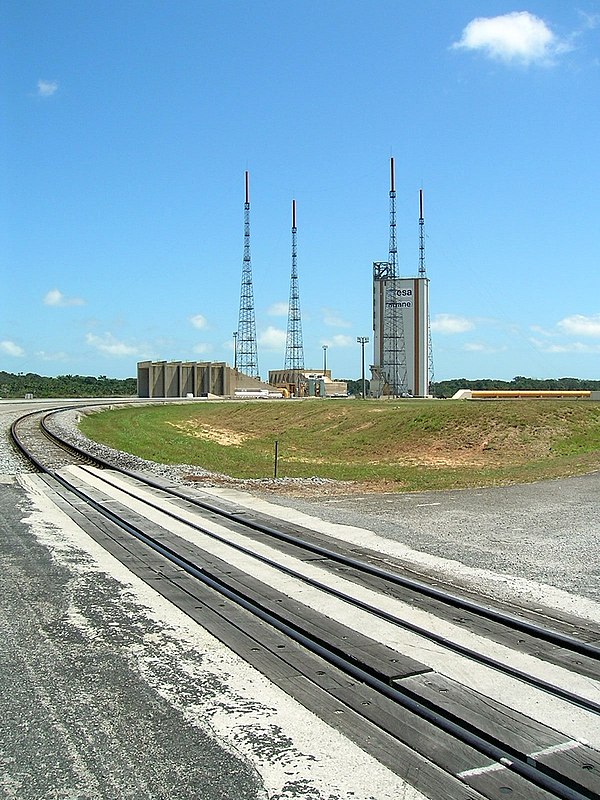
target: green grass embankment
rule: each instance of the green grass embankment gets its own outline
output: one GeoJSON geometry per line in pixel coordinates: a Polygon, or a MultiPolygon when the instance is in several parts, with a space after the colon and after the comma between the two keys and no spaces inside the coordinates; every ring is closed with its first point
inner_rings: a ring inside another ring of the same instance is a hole
{"type": "Polygon", "coordinates": [[[264,401],[220,403],[203,402],[127,408],[91,414],[82,420],[81,430],[92,439],[148,459],[170,464],[184,463],[240,478],[261,478],[273,475],[274,442],[279,442],[279,477],[319,477],[359,482],[365,490],[408,491],[498,485],[578,474],[600,469],[600,404],[584,401],[527,400],[482,402],[424,401],[264,401]]]}

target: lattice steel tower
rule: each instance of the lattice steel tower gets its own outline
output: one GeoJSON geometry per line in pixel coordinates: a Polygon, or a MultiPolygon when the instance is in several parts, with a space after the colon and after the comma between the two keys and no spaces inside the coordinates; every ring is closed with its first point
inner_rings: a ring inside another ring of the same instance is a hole
{"type": "Polygon", "coordinates": [[[237,339],[237,367],[240,372],[252,377],[259,378],[257,347],[252,272],[250,249],[250,211],[249,188],[249,172],[245,171],[244,234],[244,245],[240,300],[237,339]]]}
{"type": "Polygon", "coordinates": [[[392,396],[398,397],[407,391],[406,348],[402,318],[397,303],[394,279],[400,277],[398,273],[397,239],[396,232],[396,199],[394,158],[390,158],[390,227],[388,265],[385,277],[391,279],[387,284],[385,301],[386,311],[384,316],[383,337],[383,377],[387,386],[387,393],[392,396]]]}
{"type": "MultiPolygon", "coordinates": [[[[418,273],[420,278],[426,278],[425,247],[424,217],[423,206],[423,190],[420,188],[419,195],[419,268],[418,273]]],[[[433,382],[434,372],[434,366],[430,319],[428,311],[428,318],[427,322],[428,328],[428,352],[429,382],[433,382]]]]}
{"type": "Polygon", "coordinates": [[[292,224],[291,233],[292,237],[291,268],[291,274],[286,347],[284,370],[304,370],[304,358],[298,280],[297,265],[297,238],[296,215],[296,201],[292,200],[292,224]]]}

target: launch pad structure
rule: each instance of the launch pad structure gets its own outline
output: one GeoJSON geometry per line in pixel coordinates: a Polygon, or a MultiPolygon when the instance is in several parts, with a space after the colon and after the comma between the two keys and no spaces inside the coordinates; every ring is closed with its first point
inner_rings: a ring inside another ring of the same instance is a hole
{"type": "MultiPolygon", "coordinates": [[[[283,369],[270,371],[268,382],[262,382],[259,375],[250,240],[250,192],[249,171],[244,175],[244,242],[238,325],[234,335],[234,368],[224,362],[150,361],[138,363],[138,392],[141,397],[258,396],[311,397],[347,397],[347,382],[332,380],[330,371],[326,370],[326,353],[328,345],[323,344],[324,356],[323,370],[305,370],[298,274],[296,200],[292,200],[291,269],[285,359],[283,369]]],[[[371,367],[370,394],[375,397],[428,397],[433,368],[429,314],[429,282],[425,267],[423,192],[419,194],[419,250],[418,273],[415,277],[400,275],[397,245],[395,169],[393,157],[390,162],[388,261],[373,262],[373,363],[371,367]]],[[[363,344],[363,387],[364,383],[364,345],[368,337],[358,337],[363,344]]]]}
{"type": "Polygon", "coordinates": [[[423,223],[423,194],[421,189],[419,203],[420,249],[419,268],[417,277],[401,277],[398,269],[395,201],[396,201],[394,159],[390,160],[390,239],[388,261],[373,263],[373,317],[374,347],[370,386],[371,394],[376,397],[425,397],[429,395],[430,369],[432,364],[429,313],[429,282],[425,269],[423,223]]]}

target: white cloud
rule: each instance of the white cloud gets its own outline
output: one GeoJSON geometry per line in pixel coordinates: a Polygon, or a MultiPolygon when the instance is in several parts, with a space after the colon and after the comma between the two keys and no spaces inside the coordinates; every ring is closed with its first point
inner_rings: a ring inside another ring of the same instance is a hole
{"type": "Polygon", "coordinates": [[[331,309],[327,308],[323,308],[322,311],[324,324],[331,327],[341,327],[346,328],[351,327],[352,323],[345,320],[335,311],[331,309]]]}
{"type": "Polygon", "coordinates": [[[555,56],[572,48],[566,41],[560,40],[552,31],[545,21],[527,11],[517,11],[494,17],[479,17],[472,20],[463,30],[461,39],[453,44],[453,48],[481,51],[489,57],[509,63],[514,62],[523,64],[538,63],[550,63],[555,56]]]}
{"type": "Polygon", "coordinates": [[[199,343],[194,346],[193,351],[198,354],[206,354],[212,352],[212,346],[207,343],[199,343]]]}
{"type": "Polygon", "coordinates": [[[354,337],[342,334],[338,334],[326,340],[323,340],[323,344],[327,345],[329,347],[349,347],[356,343],[356,337],[354,337]]]}
{"type": "Polygon", "coordinates": [[[286,331],[270,326],[260,334],[258,341],[261,346],[268,350],[280,350],[286,347],[287,334],[286,331]]]}
{"type": "Polygon", "coordinates": [[[0,341],[0,350],[4,353],[10,356],[15,357],[21,357],[25,355],[24,349],[15,343],[9,340],[0,341]]]}
{"type": "Polygon", "coordinates": [[[560,320],[557,325],[563,333],[568,335],[596,337],[600,337],[600,315],[591,316],[589,317],[582,315],[573,315],[560,320]]]}
{"type": "Polygon", "coordinates": [[[464,346],[464,350],[472,352],[481,352],[485,350],[485,345],[478,343],[466,343],[464,346]]]}
{"type": "Polygon", "coordinates": [[[54,361],[64,361],[68,360],[68,355],[63,352],[49,353],[45,351],[37,351],[35,356],[45,361],[53,362],[54,361]]]}
{"type": "Polygon", "coordinates": [[[288,315],[288,311],[289,305],[287,301],[285,302],[278,302],[274,303],[268,308],[267,313],[270,316],[280,316],[285,317],[288,315]]]}
{"type": "Polygon", "coordinates": [[[204,329],[208,328],[208,323],[205,317],[201,314],[197,314],[189,318],[192,326],[198,329],[204,329]]]}
{"type": "Polygon", "coordinates": [[[55,94],[58,89],[58,83],[55,81],[51,81],[39,79],[37,83],[37,92],[38,96],[43,97],[49,97],[55,94]]]}
{"type": "Polygon", "coordinates": [[[59,289],[52,289],[44,296],[43,301],[45,305],[56,307],[68,307],[85,305],[85,301],[83,299],[76,297],[66,297],[59,289]]]}
{"type": "Polygon", "coordinates": [[[98,336],[94,334],[88,333],[86,339],[87,344],[93,347],[99,351],[106,354],[117,357],[135,355],[143,355],[137,347],[129,345],[119,341],[111,334],[107,333],[102,336],[98,336]]]}
{"type": "Polygon", "coordinates": [[[600,352],[600,344],[593,344],[578,342],[564,343],[566,344],[552,343],[532,338],[530,341],[537,349],[544,353],[550,354],[565,353],[581,353],[585,354],[590,353],[595,354],[600,352]]]}
{"type": "Polygon", "coordinates": [[[475,326],[472,320],[465,317],[442,313],[436,315],[431,322],[431,330],[443,334],[452,334],[463,333],[472,330],[475,326]]]}
{"type": "Polygon", "coordinates": [[[546,329],[541,326],[537,325],[531,325],[530,330],[534,333],[549,338],[557,336],[557,333],[546,329]]]}
{"type": "Polygon", "coordinates": [[[496,347],[489,345],[481,343],[475,342],[465,343],[463,349],[468,352],[475,352],[489,354],[503,352],[507,350],[507,346],[496,347]]]}

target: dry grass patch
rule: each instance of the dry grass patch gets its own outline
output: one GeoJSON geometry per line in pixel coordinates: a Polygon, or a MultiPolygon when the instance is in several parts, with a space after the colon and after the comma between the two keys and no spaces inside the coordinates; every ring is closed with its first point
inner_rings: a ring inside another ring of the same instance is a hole
{"type": "Polygon", "coordinates": [[[192,419],[185,422],[166,422],[166,424],[171,426],[182,432],[186,435],[214,442],[223,446],[240,446],[251,437],[247,434],[229,430],[224,428],[217,428],[203,424],[199,419],[192,419]]]}

